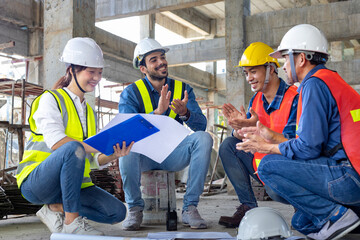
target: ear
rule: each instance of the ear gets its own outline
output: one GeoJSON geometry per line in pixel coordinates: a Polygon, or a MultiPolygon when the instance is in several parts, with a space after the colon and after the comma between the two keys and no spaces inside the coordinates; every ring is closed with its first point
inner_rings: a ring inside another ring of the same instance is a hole
{"type": "Polygon", "coordinates": [[[270,68],[270,74],[273,74],[275,72],[275,68],[271,63],[270,68]]]}
{"type": "Polygon", "coordinates": [[[146,75],[147,73],[147,69],[144,65],[140,65],[139,68],[142,73],[146,75]]]}
{"type": "Polygon", "coordinates": [[[303,52],[299,54],[297,58],[297,61],[299,62],[297,62],[300,67],[304,67],[306,63],[307,60],[306,59],[305,52],[304,54],[303,52]]]}

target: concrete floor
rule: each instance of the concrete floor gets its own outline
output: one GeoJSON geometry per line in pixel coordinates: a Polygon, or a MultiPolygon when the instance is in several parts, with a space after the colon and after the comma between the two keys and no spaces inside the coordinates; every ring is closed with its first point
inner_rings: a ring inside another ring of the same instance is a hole
{"type": "MultiPolygon", "coordinates": [[[[181,225],[181,211],[183,194],[177,193],[177,213],[179,218],[178,229],[179,232],[201,231],[208,232],[228,232],[231,236],[236,237],[237,233],[236,229],[225,228],[225,227],[218,225],[218,220],[221,215],[232,215],[239,204],[236,196],[230,196],[225,193],[209,196],[205,196],[201,197],[200,203],[198,208],[202,216],[208,223],[208,229],[200,230],[192,230],[181,225]]],[[[0,239],[4,239],[9,240],[13,239],[22,240],[31,240],[50,239],[51,234],[47,228],[35,215],[20,217],[12,216],[8,219],[0,220],[0,239]]],[[[150,232],[166,232],[166,225],[142,225],[141,231],[123,231],[121,227],[121,223],[113,225],[95,223],[91,222],[93,226],[102,231],[108,236],[143,238],[147,236],[150,232]]],[[[294,210],[292,207],[272,201],[261,201],[258,206],[264,206],[271,207],[279,211],[286,219],[289,224],[294,210]]],[[[342,240],[351,240],[360,239],[360,234],[349,234],[342,240]]],[[[294,231],[294,236],[303,236],[299,233],[294,231]]]]}

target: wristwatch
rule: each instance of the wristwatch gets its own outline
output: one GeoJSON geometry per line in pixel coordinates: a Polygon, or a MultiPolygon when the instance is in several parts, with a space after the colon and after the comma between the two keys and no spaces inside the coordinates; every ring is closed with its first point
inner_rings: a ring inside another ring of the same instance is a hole
{"type": "Polygon", "coordinates": [[[186,114],[182,116],[180,114],[179,117],[180,119],[185,122],[186,121],[190,118],[190,112],[187,108],[187,110],[186,114]]]}

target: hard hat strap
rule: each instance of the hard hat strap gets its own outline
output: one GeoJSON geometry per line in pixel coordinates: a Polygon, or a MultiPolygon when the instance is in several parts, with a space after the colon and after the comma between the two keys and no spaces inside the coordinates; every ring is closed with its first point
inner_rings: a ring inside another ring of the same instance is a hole
{"type": "Polygon", "coordinates": [[[290,60],[291,71],[292,79],[295,82],[299,82],[297,77],[296,72],[294,58],[294,53],[292,49],[289,49],[288,53],[290,60]]]}
{"type": "Polygon", "coordinates": [[[75,69],[73,64],[71,64],[71,66],[74,78],[77,85],[80,90],[84,93],[86,93],[86,91],[82,88],[81,87],[79,83],[78,82],[76,75],[75,69]]]}

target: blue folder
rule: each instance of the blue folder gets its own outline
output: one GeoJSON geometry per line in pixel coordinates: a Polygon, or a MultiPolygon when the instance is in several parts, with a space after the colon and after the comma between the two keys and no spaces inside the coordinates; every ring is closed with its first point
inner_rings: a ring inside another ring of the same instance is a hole
{"type": "Polygon", "coordinates": [[[132,141],[136,142],[149,136],[159,131],[159,129],[157,128],[144,118],[140,115],[136,115],[118,124],[95,135],[85,140],[84,142],[89,145],[96,149],[100,152],[109,155],[113,154],[114,152],[113,146],[118,142],[121,148],[123,141],[126,141],[126,146],[129,146],[132,141]]]}

